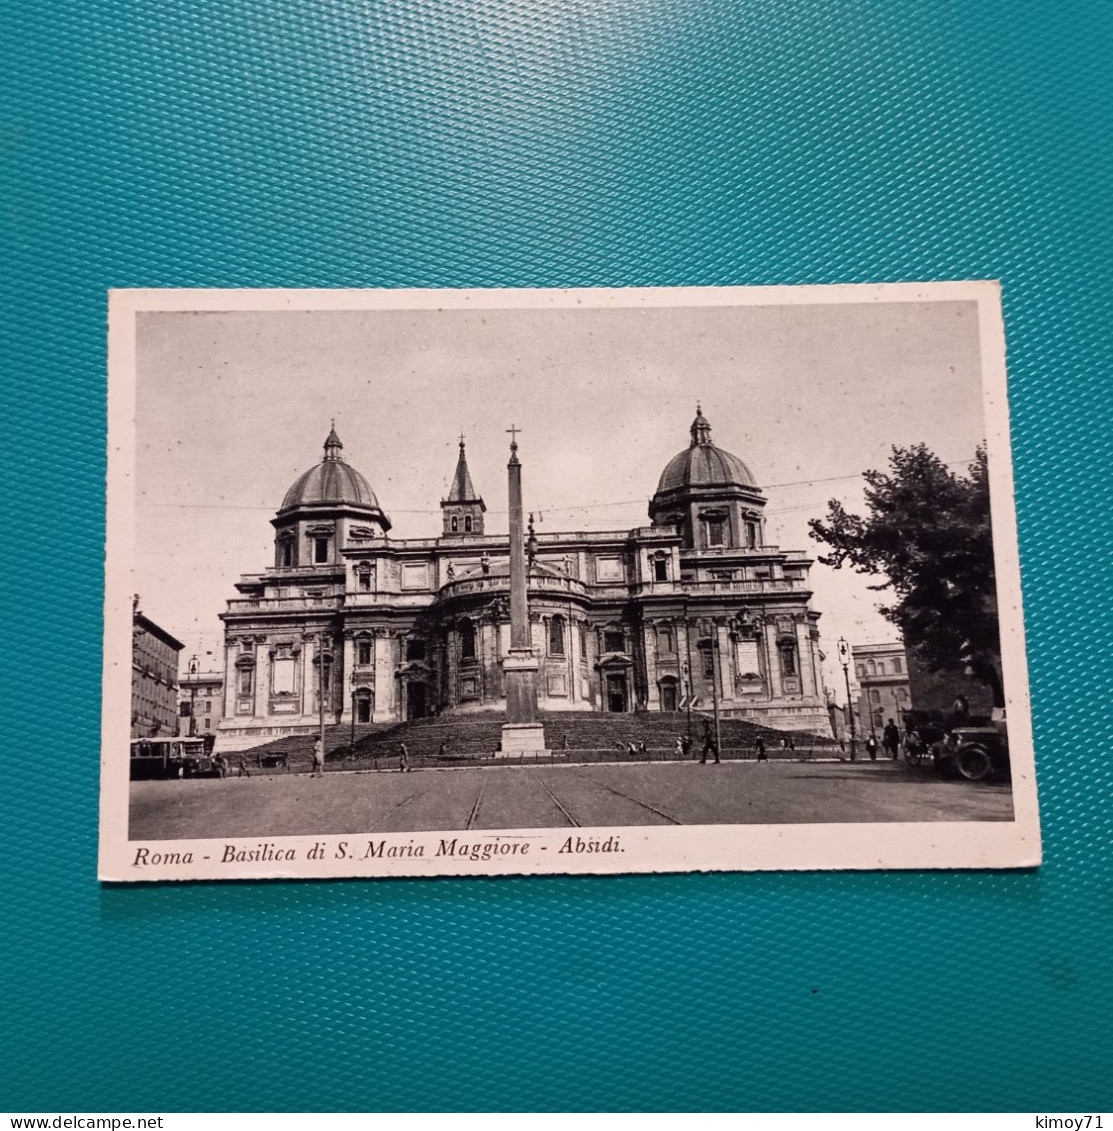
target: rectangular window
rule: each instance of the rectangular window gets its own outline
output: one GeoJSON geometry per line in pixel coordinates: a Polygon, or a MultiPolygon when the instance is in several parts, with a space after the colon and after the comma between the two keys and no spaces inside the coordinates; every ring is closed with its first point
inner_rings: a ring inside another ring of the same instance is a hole
{"type": "Polygon", "coordinates": [[[586,661],[588,657],[588,641],[586,627],[582,625],[580,627],[580,655],[582,660],[586,661]]]}
{"type": "Polygon", "coordinates": [[[369,641],[360,641],[357,645],[357,663],[364,666],[371,664],[371,645],[369,641]]]}
{"type": "Polygon", "coordinates": [[[659,558],[654,560],[654,580],[660,582],[668,581],[668,564],[667,559],[659,558]]]}
{"type": "Polygon", "coordinates": [[[245,697],[252,695],[253,685],[253,669],[245,667],[238,670],[238,694],[245,697]]]}
{"type": "Polygon", "coordinates": [[[725,522],[721,519],[708,519],[706,523],[707,527],[707,543],[709,547],[725,546],[725,522]]]}
{"type": "Polygon", "coordinates": [[[611,653],[620,653],[625,652],[625,636],[623,630],[606,630],[604,633],[604,651],[611,653]]]}
{"type": "Polygon", "coordinates": [[[211,729],[211,724],[212,722],[211,717],[206,717],[204,720],[204,728],[206,731],[211,729]]]}
{"type": "Polygon", "coordinates": [[[702,664],[702,672],[705,679],[714,679],[714,656],[713,649],[709,646],[701,648],[702,664]]]}
{"type": "Polygon", "coordinates": [[[318,564],[327,563],[329,559],[329,539],[326,537],[316,537],[313,539],[314,545],[314,562],[318,564]]]}
{"type": "Polygon", "coordinates": [[[367,592],[371,591],[371,572],[366,570],[359,573],[358,578],[358,587],[360,591],[367,592]]]}
{"type": "Polygon", "coordinates": [[[658,647],[660,652],[670,654],[675,651],[675,644],[673,631],[670,626],[661,626],[658,630],[658,647]]]}

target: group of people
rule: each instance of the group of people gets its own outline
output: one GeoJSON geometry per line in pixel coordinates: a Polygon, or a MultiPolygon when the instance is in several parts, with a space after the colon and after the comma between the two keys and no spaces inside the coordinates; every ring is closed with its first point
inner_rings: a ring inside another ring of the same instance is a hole
{"type": "MultiPolygon", "coordinates": [[[[898,758],[901,742],[901,737],[899,729],[891,717],[883,729],[880,745],[894,761],[898,758]]],[[[865,743],[865,748],[870,760],[877,760],[879,744],[876,734],[871,732],[865,743]]]]}

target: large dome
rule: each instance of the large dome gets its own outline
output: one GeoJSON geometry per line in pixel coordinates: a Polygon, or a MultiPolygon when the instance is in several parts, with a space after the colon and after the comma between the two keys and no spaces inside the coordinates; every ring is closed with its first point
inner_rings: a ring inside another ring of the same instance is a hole
{"type": "Polygon", "coordinates": [[[758,486],[752,473],[742,460],[712,443],[710,425],[697,406],[697,415],[690,429],[692,439],[689,447],[672,458],[663,470],[656,493],[691,487],[716,487],[733,485],[754,488],[758,486]]]}
{"type": "Polygon", "coordinates": [[[321,462],[298,477],[286,493],[279,511],[282,514],[297,508],[309,506],[351,506],[382,513],[379,502],[364,476],[344,461],[340,454],[342,445],[333,427],[325,443],[325,457],[321,462]]]}

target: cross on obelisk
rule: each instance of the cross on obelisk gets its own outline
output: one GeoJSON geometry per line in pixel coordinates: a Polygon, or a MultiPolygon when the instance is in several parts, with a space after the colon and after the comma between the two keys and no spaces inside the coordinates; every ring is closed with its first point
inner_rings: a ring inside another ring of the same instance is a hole
{"type": "Polygon", "coordinates": [[[508,466],[509,510],[509,568],[511,633],[509,654],[503,660],[506,687],[507,721],[502,730],[501,755],[510,755],[543,752],[545,747],[543,726],[537,720],[537,682],[539,662],[531,647],[524,541],[521,472],[517,440],[520,429],[513,425],[506,431],[512,436],[508,466]]]}

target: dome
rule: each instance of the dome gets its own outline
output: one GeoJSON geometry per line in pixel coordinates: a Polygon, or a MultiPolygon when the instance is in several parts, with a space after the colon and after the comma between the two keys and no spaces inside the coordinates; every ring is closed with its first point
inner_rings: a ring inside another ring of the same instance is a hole
{"type": "Polygon", "coordinates": [[[710,425],[697,405],[697,415],[691,426],[691,442],[688,448],[676,455],[666,466],[660,477],[657,494],[683,488],[733,486],[757,488],[757,483],[752,473],[742,460],[712,443],[710,425]]]}
{"type": "Polygon", "coordinates": [[[298,477],[286,493],[279,511],[279,515],[297,508],[311,506],[348,506],[382,513],[375,494],[364,476],[344,461],[340,454],[343,446],[333,427],[325,443],[325,455],[322,461],[298,477]]]}

